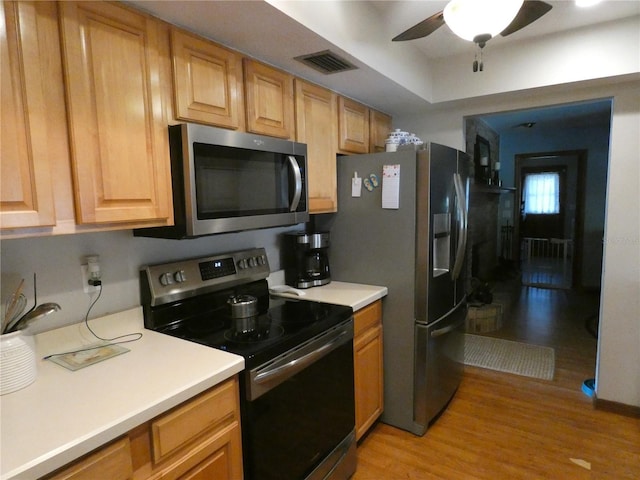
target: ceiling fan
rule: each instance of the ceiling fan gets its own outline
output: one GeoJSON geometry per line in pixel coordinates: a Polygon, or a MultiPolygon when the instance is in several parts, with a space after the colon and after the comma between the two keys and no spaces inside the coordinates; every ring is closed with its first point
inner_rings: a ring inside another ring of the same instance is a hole
{"type": "MultiPolygon", "coordinates": [[[[522,29],[540,18],[552,9],[552,5],[540,0],[451,0],[443,10],[420,22],[392,39],[392,41],[406,41],[426,37],[446,23],[454,33],[464,39],[476,43],[481,53],[487,41],[499,34],[504,37],[522,29]]],[[[474,62],[474,71],[482,70],[482,60],[479,64],[476,58],[474,62]]]]}

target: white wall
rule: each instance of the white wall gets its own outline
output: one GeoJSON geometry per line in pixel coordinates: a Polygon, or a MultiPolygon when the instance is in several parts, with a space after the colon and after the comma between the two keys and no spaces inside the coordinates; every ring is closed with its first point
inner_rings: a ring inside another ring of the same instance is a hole
{"type": "Polygon", "coordinates": [[[464,149],[464,116],[531,108],[610,97],[614,98],[609,165],[605,234],[604,269],[603,268],[596,388],[598,398],[640,407],[640,106],[640,81],[636,81],[603,85],[579,86],[575,84],[539,90],[521,96],[507,94],[455,104],[427,114],[394,118],[394,126],[410,130],[425,139],[464,149]]]}
{"type": "Polygon", "coordinates": [[[472,73],[470,55],[461,55],[431,63],[433,90],[432,103],[480,96],[529,90],[549,86],[566,84],[593,79],[615,77],[637,73],[640,69],[640,17],[635,16],[614,22],[610,22],[522,41],[514,41],[498,48],[488,43],[483,54],[485,69],[481,74],[472,73]]]}
{"type": "Polygon", "coordinates": [[[612,125],[605,233],[603,285],[598,353],[597,390],[599,398],[640,406],[640,177],[640,87],[618,91],[614,98],[614,112],[612,125]]]}
{"type": "Polygon", "coordinates": [[[5,240],[1,241],[1,299],[5,300],[17,286],[21,278],[25,279],[24,292],[33,305],[33,273],[37,273],[37,289],[38,303],[53,302],[59,303],[62,309],[38,321],[30,330],[35,333],[82,321],[94,296],[84,293],[80,267],[86,255],[99,253],[103,278],[103,293],[91,311],[89,319],[128,309],[140,305],[139,268],[145,265],[216,254],[256,247],[265,247],[271,270],[281,269],[280,245],[283,232],[304,228],[300,225],[292,227],[260,230],[230,234],[224,234],[188,240],[173,240],[133,237],[131,230],[110,232],[5,240]]]}

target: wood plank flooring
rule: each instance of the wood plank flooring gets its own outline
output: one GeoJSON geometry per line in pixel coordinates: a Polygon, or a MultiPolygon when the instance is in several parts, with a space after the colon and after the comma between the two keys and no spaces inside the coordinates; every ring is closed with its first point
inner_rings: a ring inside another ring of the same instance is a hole
{"type": "Polygon", "coordinates": [[[523,287],[501,330],[489,335],[553,347],[556,351],[556,374],[553,381],[539,380],[467,366],[463,380],[450,405],[422,438],[379,422],[360,442],[358,448],[358,468],[353,480],[437,479],[468,480],[534,479],[621,480],[640,478],[640,420],[594,409],[590,398],[581,392],[582,381],[594,377],[596,340],[585,328],[585,318],[598,312],[597,296],[559,290],[546,290],[523,287]]]}

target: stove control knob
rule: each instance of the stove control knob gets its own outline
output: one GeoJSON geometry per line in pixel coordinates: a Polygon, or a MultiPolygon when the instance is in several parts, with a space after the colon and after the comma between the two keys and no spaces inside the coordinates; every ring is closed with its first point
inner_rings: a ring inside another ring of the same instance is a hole
{"type": "Polygon", "coordinates": [[[246,269],[247,267],[247,260],[244,258],[243,258],[238,261],[238,265],[239,269],[246,269]]]}
{"type": "Polygon", "coordinates": [[[257,263],[256,257],[250,257],[248,260],[248,264],[250,268],[252,268],[256,267],[257,263]]]}
{"type": "Polygon", "coordinates": [[[184,270],[180,270],[174,273],[174,278],[177,283],[182,283],[186,281],[187,280],[186,275],[184,270]]]}
{"type": "Polygon", "coordinates": [[[174,278],[172,274],[170,273],[165,273],[161,274],[159,280],[162,286],[168,286],[174,283],[174,278]]]}
{"type": "Polygon", "coordinates": [[[257,259],[258,265],[262,265],[261,266],[265,265],[266,261],[264,254],[257,257],[257,259]]]}

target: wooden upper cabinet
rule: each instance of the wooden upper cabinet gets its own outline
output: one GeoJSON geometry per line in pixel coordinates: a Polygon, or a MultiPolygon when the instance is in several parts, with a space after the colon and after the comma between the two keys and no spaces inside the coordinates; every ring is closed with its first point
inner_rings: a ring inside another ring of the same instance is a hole
{"type": "MultiPolygon", "coordinates": [[[[51,33],[57,35],[56,24],[56,6],[47,2],[3,2],[0,8],[1,90],[2,106],[1,110],[0,151],[0,225],[2,229],[13,228],[51,226],[55,224],[55,214],[52,177],[52,153],[48,146],[49,133],[48,125],[47,82],[51,79],[46,73],[46,63],[60,61],[59,53],[53,49],[51,33]]],[[[65,122],[64,112],[58,122],[65,122]]]]}
{"type": "Polygon", "coordinates": [[[392,117],[376,110],[370,109],[370,129],[369,152],[371,153],[386,152],[386,146],[385,141],[388,137],[392,127],[392,117]]]}
{"type": "Polygon", "coordinates": [[[347,98],[340,96],[338,100],[339,136],[339,147],[340,151],[351,153],[369,153],[369,108],[359,103],[347,98]]]}
{"type": "Polygon", "coordinates": [[[337,141],[337,96],[334,92],[296,78],[295,83],[295,97],[296,141],[307,144],[308,193],[310,213],[328,213],[337,211],[337,178],[336,163],[337,141]]]}
{"type": "Polygon", "coordinates": [[[176,119],[202,123],[232,129],[244,129],[244,115],[242,63],[241,55],[211,42],[178,29],[172,27],[171,34],[175,106],[176,119]]]}
{"type": "Polygon", "coordinates": [[[293,76],[285,72],[271,67],[251,59],[244,58],[244,72],[246,103],[246,125],[247,131],[291,140],[294,136],[294,117],[293,76]]]}
{"type": "Polygon", "coordinates": [[[74,183],[78,224],[91,224],[130,222],[159,224],[172,222],[171,190],[167,127],[162,83],[161,54],[167,55],[168,42],[163,42],[161,35],[162,27],[158,20],[117,4],[104,2],[60,2],[62,43],[71,147],[71,161],[74,183]]]}

